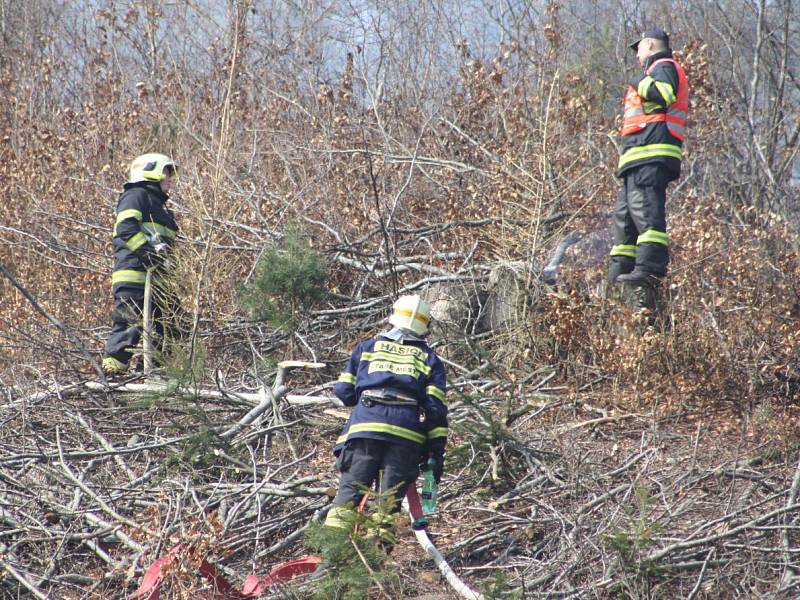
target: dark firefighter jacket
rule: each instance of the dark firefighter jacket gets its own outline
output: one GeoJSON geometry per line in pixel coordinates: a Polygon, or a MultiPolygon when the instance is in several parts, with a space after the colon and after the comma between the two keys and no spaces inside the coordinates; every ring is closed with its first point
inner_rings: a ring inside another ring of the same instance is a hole
{"type": "MultiPolygon", "coordinates": [[[[623,151],[618,168],[618,176],[622,177],[630,169],[646,164],[661,164],[665,166],[672,180],[680,176],[682,141],[671,134],[665,121],[649,123],[641,130],[622,137],[623,151]]],[[[666,61],[659,63],[648,73],[650,66],[659,59],[672,57],[672,52],[668,50],[650,55],[645,65],[645,72],[635,77],[630,84],[633,89],[639,91],[646,113],[666,113],[670,105],[675,102],[681,92],[679,88],[680,77],[673,63],[666,61]]]]}
{"type": "Polygon", "coordinates": [[[178,227],[172,212],[166,208],[167,197],[157,182],[126,183],[117,204],[113,235],[115,262],[112,274],[112,284],[115,292],[121,289],[141,290],[144,286],[147,268],[157,265],[158,261],[154,247],[159,242],[171,244],[177,236],[178,227]]]}
{"type": "Polygon", "coordinates": [[[423,340],[391,339],[391,332],[362,342],[354,350],[335,387],[335,394],[345,405],[355,407],[334,449],[337,454],[347,439],[366,438],[383,440],[407,446],[419,452],[426,443],[431,442],[443,448],[448,434],[447,407],[445,402],[446,384],[445,368],[440,360],[423,340]],[[420,408],[373,403],[368,407],[360,398],[366,389],[392,389],[417,400],[420,408]],[[424,412],[424,422],[420,421],[420,412],[424,412]]]}

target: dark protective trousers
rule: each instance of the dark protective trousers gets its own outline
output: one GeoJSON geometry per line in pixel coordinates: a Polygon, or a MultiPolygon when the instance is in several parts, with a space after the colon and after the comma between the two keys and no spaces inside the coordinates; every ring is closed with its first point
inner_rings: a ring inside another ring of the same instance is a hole
{"type": "MultiPolygon", "coordinates": [[[[144,297],[144,291],[139,292],[128,289],[114,294],[114,308],[112,314],[112,329],[106,344],[104,356],[113,358],[127,366],[132,356],[131,349],[137,346],[142,336],[144,297]]],[[[160,318],[156,318],[156,313],[161,313],[153,302],[154,324],[154,330],[160,337],[163,333],[163,326],[160,318]]]]}
{"type": "Polygon", "coordinates": [[[403,498],[409,485],[415,481],[418,475],[421,449],[416,452],[407,446],[381,440],[358,438],[347,441],[337,460],[337,466],[341,472],[339,488],[333,504],[340,506],[345,505],[358,506],[362,499],[365,491],[378,476],[381,471],[379,491],[382,495],[391,490],[395,501],[390,510],[391,514],[398,512],[403,498]]]}
{"type": "Polygon", "coordinates": [[[669,257],[665,210],[667,185],[672,178],[670,173],[664,166],[657,164],[646,164],[626,172],[618,197],[613,217],[615,244],[611,252],[608,275],[609,282],[613,284],[619,275],[631,272],[635,268],[659,277],[665,276],[669,257]]]}
{"type": "MultiPolygon", "coordinates": [[[[132,356],[131,349],[137,346],[141,338],[143,329],[144,295],[144,288],[127,287],[114,291],[114,308],[112,314],[112,327],[103,356],[113,358],[126,366],[132,356]]],[[[181,333],[180,324],[183,314],[176,299],[163,292],[158,286],[154,286],[152,298],[152,309],[153,329],[156,345],[163,337],[168,326],[170,337],[179,337],[181,333]],[[167,319],[169,324],[165,327],[167,319]]]]}

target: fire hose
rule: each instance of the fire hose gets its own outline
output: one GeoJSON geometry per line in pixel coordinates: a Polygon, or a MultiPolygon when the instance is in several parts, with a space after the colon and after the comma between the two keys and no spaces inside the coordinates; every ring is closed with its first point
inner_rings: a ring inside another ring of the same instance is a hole
{"type": "MultiPolygon", "coordinates": [[[[466,600],[483,600],[483,596],[473,590],[459,578],[429,538],[424,528],[411,528],[418,542],[433,561],[448,583],[458,595],[466,600]]],[[[423,516],[419,495],[415,486],[411,485],[408,490],[403,505],[412,519],[412,523],[423,516]]]]}

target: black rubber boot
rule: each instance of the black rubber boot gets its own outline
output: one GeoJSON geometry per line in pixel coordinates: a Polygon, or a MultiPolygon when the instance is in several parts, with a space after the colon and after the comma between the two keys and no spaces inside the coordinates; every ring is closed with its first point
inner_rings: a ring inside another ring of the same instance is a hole
{"type": "Polygon", "coordinates": [[[653,315],[657,308],[657,287],[646,284],[632,284],[631,297],[632,295],[632,308],[641,311],[648,311],[653,315]]]}
{"type": "Polygon", "coordinates": [[[615,281],[628,284],[648,285],[652,287],[658,287],[660,281],[659,277],[654,274],[637,267],[632,272],[619,275],[615,281]]]}

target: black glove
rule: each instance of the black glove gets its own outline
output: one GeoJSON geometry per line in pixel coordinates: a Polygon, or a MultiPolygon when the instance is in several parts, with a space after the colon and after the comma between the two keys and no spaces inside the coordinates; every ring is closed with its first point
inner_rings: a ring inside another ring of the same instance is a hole
{"type": "Polygon", "coordinates": [[[422,472],[428,468],[428,461],[432,458],[435,463],[432,467],[433,474],[436,482],[439,483],[443,474],[444,468],[444,440],[441,442],[433,441],[426,444],[420,457],[419,467],[422,472]]]}
{"type": "Polygon", "coordinates": [[[444,454],[432,454],[429,460],[435,461],[435,463],[432,467],[433,475],[435,480],[438,484],[441,480],[444,470],[444,454]]]}

